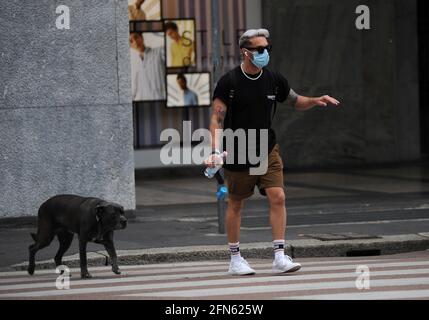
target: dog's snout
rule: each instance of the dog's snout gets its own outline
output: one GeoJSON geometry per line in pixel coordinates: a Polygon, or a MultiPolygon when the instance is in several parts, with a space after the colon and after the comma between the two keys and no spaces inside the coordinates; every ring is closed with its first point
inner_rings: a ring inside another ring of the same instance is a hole
{"type": "Polygon", "coordinates": [[[127,219],[123,216],[121,214],[120,219],[120,224],[123,229],[126,228],[127,224],[127,219]]]}

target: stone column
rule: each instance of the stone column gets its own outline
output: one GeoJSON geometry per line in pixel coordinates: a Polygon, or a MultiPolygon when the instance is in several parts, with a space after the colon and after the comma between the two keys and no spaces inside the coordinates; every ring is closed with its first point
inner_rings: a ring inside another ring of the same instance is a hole
{"type": "Polygon", "coordinates": [[[35,215],[40,204],[53,195],[67,193],[99,197],[122,204],[127,209],[135,208],[134,163],[133,154],[133,134],[128,33],[127,1],[119,0],[58,0],[10,0],[0,2],[0,217],[35,215]],[[65,28],[64,11],[56,10],[60,6],[68,6],[70,21],[69,29],[65,28]]]}

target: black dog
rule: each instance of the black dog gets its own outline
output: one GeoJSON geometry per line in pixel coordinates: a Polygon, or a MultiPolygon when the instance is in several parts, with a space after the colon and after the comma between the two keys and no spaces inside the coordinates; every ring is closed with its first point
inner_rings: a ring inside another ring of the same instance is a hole
{"type": "Polygon", "coordinates": [[[38,225],[37,234],[30,234],[35,242],[29,248],[29,259],[28,274],[33,275],[35,267],[35,255],[38,250],[48,246],[56,235],[58,238],[60,246],[54,259],[57,266],[62,265],[62,258],[65,252],[69,249],[75,233],[79,235],[79,248],[80,258],[81,278],[91,278],[87,268],[87,256],[86,252],[87,242],[91,241],[103,244],[110,257],[112,266],[112,271],[116,274],[121,274],[117,262],[117,257],[113,241],[113,230],[125,229],[127,223],[122,206],[96,198],[73,195],[58,195],[49,199],[40,206],[38,213],[38,225]]]}

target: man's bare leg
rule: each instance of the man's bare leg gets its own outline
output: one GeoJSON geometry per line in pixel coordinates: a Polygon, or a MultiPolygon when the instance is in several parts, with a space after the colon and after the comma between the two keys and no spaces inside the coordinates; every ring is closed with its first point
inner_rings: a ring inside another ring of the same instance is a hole
{"type": "Polygon", "coordinates": [[[298,270],[302,267],[299,263],[294,263],[290,257],[284,255],[284,250],[285,240],[286,218],[285,195],[283,188],[279,187],[274,187],[265,189],[268,198],[270,203],[270,221],[272,229],[273,243],[275,258],[273,264],[273,271],[277,273],[293,272],[298,270]]]}
{"type": "Polygon", "coordinates": [[[241,276],[242,275],[251,275],[255,273],[255,272],[249,265],[246,260],[242,258],[239,249],[240,228],[241,224],[241,214],[244,202],[243,200],[234,200],[229,197],[226,218],[226,226],[229,248],[231,255],[231,261],[228,273],[231,275],[241,276]]]}
{"type": "Polygon", "coordinates": [[[285,194],[283,188],[278,187],[269,188],[265,189],[270,205],[270,223],[272,228],[272,232],[273,240],[284,239],[285,235],[286,223],[286,219],[285,194]]]}
{"type": "Polygon", "coordinates": [[[231,243],[235,243],[239,242],[240,233],[241,219],[241,214],[244,203],[244,200],[234,200],[229,197],[228,202],[226,216],[226,226],[228,242],[231,243]]]}

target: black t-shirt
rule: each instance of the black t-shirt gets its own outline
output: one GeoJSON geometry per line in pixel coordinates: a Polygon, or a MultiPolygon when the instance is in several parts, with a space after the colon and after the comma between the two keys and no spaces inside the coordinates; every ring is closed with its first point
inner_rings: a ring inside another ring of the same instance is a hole
{"type": "MultiPolygon", "coordinates": [[[[271,127],[272,114],[274,106],[274,99],[278,102],[283,102],[287,99],[290,89],[288,82],[280,73],[263,68],[262,75],[258,78],[259,74],[255,76],[248,75],[252,80],[246,77],[242,72],[240,65],[223,76],[218,82],[214,92],[213,99],[219,98],[227,105],[227,112],[224,121],[224,130],[229,128],[233,130],[244,129],[247,135],[248,129],[268,129],[268,152],[269,154],[276,144],[275,132],[271,127]],[[230,96],[231,90],[234,90],[232,102],[230,96]]],[[[234,155],[236,155],[234,164],[225,164],[225,168],[234,171],[244,171],[253,166],[248,161],[246,165],[238,164],[236,143],[234,155]]],[[[259,137],[257,134],[257,144],[259,143],[259,137]]],[[[259,155],[259,148],[257,145],[256,149],[259,155]]],[[[224,151],[226,147],[224,142],[224,151]]]]}

